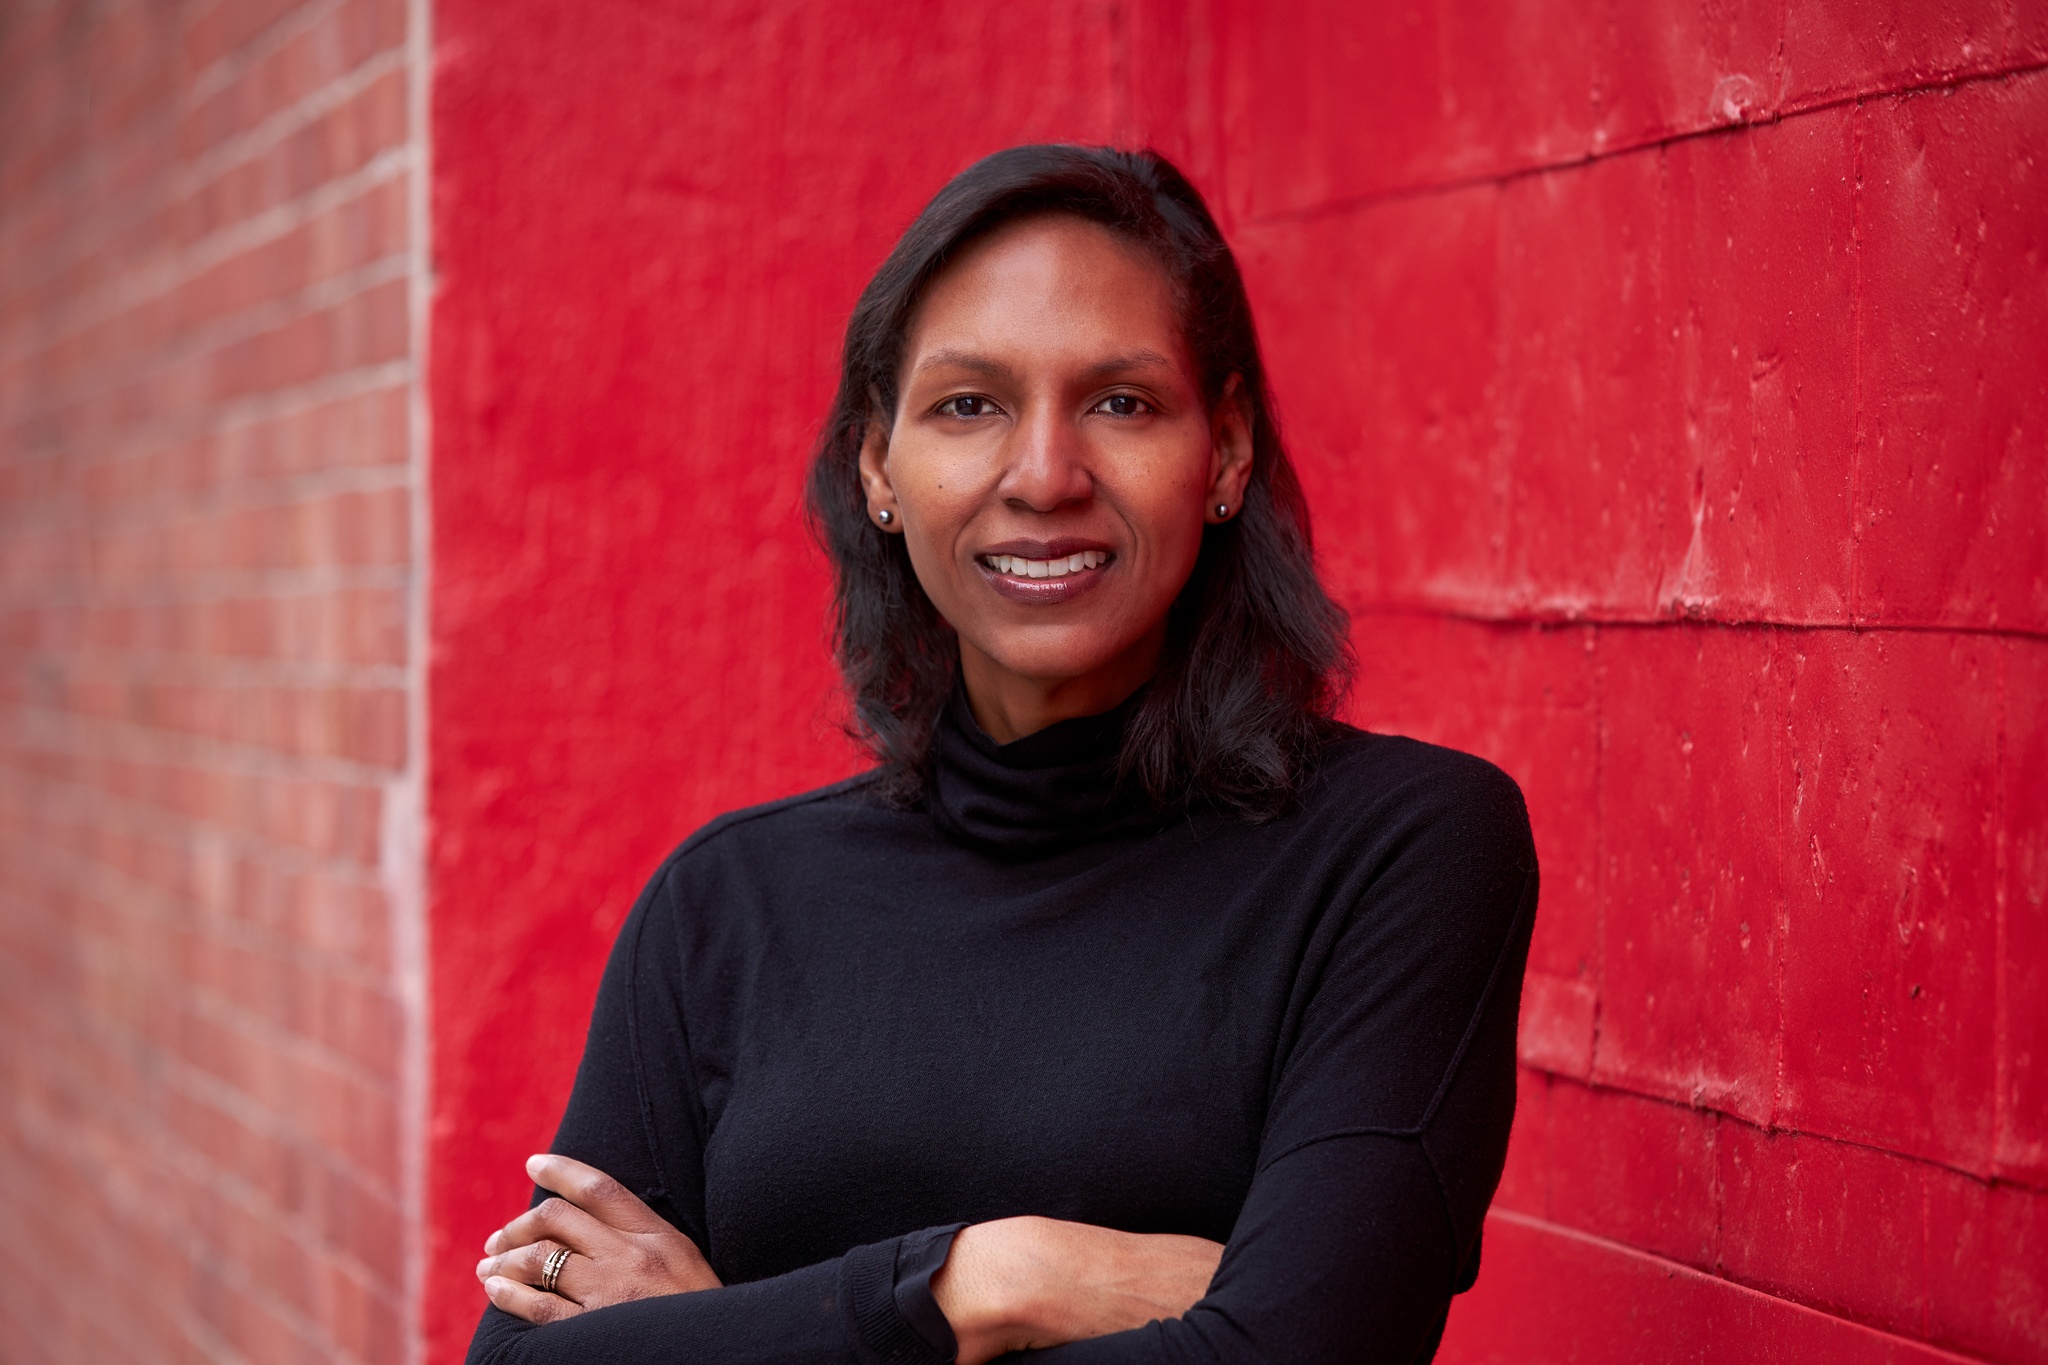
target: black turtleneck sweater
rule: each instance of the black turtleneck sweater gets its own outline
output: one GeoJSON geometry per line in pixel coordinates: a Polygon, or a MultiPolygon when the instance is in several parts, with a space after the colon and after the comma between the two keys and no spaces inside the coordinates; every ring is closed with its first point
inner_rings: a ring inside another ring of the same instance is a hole
{"type": "Polygon", "coordinates": [[[1501,1170],[1514,1102],[1515,1023],[1538,882],[1522,797],[1510,778],[1478,759],[1404,739],[1348,731],[1330,744],[1291,813],[1261,825],[1207,813],[1161,815],[1115,790],[1113,763],[1130,705],[997,746],[956,698],[936,737],[936,774],[921,809],[890,809],[863,778],[716,819],[658,869],[622,930],[603,979],[576,1085],[553,1149],[609,1171],[698,1244],[727,1288],[629,1303],[538,1328],[488,1307],[470,1350],[471,1362],[942,1363],[954,1345],[927,1287],[957,1225],[1026,1213],[1227,1243],[1210,1292],[1185,1317],[1040,1353],[1049,1365],[1184,1361],[1418,1362],[1433,1354],[1452,1295],[1476,1275],[1481,1221],[1501,1170]]]}

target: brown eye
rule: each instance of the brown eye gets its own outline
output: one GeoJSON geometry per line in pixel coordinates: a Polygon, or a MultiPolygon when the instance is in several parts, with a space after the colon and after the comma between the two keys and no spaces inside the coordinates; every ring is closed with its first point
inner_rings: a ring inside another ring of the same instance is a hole
{"type": "Polygon", "coordinates": [[[1119,394],[1105,399],[1098,405],[1098,409],[1116,416],[1133,416],[1140,415],[1150,410],[1149,405],[1135,395],[1119,394]]]}
{"type": "Polygon", "coordinates": [[[995,410],[992,402],[984,397],[976,395],[961,395],[946,400],[939,405],[939,411],[948,415],[965,418],[972,418],[991,415],[995,410]]]}

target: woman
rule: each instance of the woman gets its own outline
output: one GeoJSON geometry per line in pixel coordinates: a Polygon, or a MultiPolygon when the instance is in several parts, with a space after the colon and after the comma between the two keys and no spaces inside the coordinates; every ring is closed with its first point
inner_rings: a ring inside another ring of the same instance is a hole
{"type": "Polygon", "coordinates": [[[1304,506],[1274,425],[1249,308],[1232,256],[1194,189],[1154,154],[1030,146],[992,155],[949,183],[909,230],[858,302],[809,497],[837,573],[838,653],[876,769],[850,782],[713,821],[659,869],[618,937],[555,1152],[527,1166],[549,1198],[491,1237],[477,1272],[490,1298],[472,1361],[981,1361],[1028,1346],[1063,1362],[1196,1360],[1422,1361],[1434,1352],[1452,1293],[1470,1284],[1513,1110],[1515,1013],[1537,889],[1534,851],[1515,784],[1478,759],[1333,722],[1344,620],[1315,581],[1304,506]]]}

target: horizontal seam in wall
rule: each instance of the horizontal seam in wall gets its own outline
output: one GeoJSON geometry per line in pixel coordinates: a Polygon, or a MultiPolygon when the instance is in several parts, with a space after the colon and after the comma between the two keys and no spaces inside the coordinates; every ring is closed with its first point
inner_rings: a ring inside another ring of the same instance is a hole
{"type": "Polygon", "coordinates": [[[1597,628],[1609,630],[1656,630],[1678,628],[1773,631],[1807,633],[1972,635],[2048,642],[2048,627],[2010,626],[1919,621],[1798,621],[1765,617],[1679,615],[1644,617],[1577,615],[1550,615],[1532,612],[1499,614],[1420,603],[1383,602],[1370,604],[1345,604],[1353,619],[1402,616],[1427,617],[1472,624],[1550,630],[1597,628]]]}
{"type": "Polygon", "coordinates": [[[2048,61],[2036,60],[1995,67],[1892,88],[1835,95],[1792,105],[1754,119],[1667,132],[1605,146],[1600,149],[1501,170],[1396,187],[1330,200],[1319,204],[1246,217],[1245,227],[1263,227],[1312,222],[1394,203],[1416,200],[1587,167],[1599,161],[1701,139],[1728,135],[1787,122],[1853,104],[1925,94],[1999,81],[2048,70],[2048,61]]]}
{"type": "Polygon", "coordinates": [[[1679,1270],[1781,1303],[1793,1309],[1814,1314],[1859,1330],[1967,1362],[1984,1359],[1926,1339],[1911,1336],[1808,1302],[1787,1296],[1770,1287],[1684,1262],[1575,1226],[1519,1210],[1496,1209],[1489,1212],[1489,1218],[1496,1218],[1555,1236],[1592,1243],[1608,1251],[1664,1267],[1667,1277],[1679,1270]]]}
{"type": "Polygon", "coordinates": [[[1692,1104],[1608,1080],[1595,1082],[1567,1072],[1554,1071],[1518,1058],[1518,1065],[1556,1081],[1569,1083],[1594,1093],[1610,1092],[1690,1112],[1715,1114],[1724,1121],[1736,1123],[1767,1137],[1787,1136],[1829,1143],[1877,1154],[1965,1178],[1982,1185],[2010,1187],[2035,1195],[2048,1195],[2048,1188],[2010,1177],[1991,1175],[1937,1159],[1904,1152],[1872,1143],[1817,1131],[1779,1125],[1761,1125],[1735,1112],[1704,1104],[1692,1104]]]}

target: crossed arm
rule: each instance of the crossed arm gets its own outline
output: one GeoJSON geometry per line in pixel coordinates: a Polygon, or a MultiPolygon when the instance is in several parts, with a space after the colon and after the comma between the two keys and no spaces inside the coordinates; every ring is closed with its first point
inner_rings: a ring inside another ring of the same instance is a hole
{"type": "MultiPolygon", "coordinates": [[[[959,1342],[959,1365],[979,1365],[1009,1351],[1055,1346],[1116,1333],[1185,1314],[1207,1291],[1224,1250],[1220,1244],[1193,1236],[1133,1234],[1064,1220],[1021,1216],[962,1228],[932,1283],[933,1295],[959,1342]]],[[[617,1181],[591,1166],[561,1155],[536,1155],[526,1165],[529,1176],[552,1195],[490,1236],[476,1272],[494,1306],[533,1324],[549,1323],[633,1300],[722,1288],[722,1284],[696,1245],[617,1181]],[[552,1293],[542,1290],[548,1262],[560,1249],[552,1293]]]]}
{"type": "Polygon", "coordinates": [[[891,1238],[779,1275],[723,1286],[701,1252],[703,1114],[691,1095],[642,1086],[641,1065],[664,1077],[692,1075],[678,985],[662,967],[682,957],[665,878],[652,883],[614,950],[557,1150],[528,1167],[548,1198],[492,1236],[477,1272],[492,1300],[470,1352],[477,1365],[709,1360],[806,1365],[845,1361],[944,1361],[949,1330],[966,1365],[1024,1347],[1045,1348],[1043,1365],[1165,1365],[1169,1362],[1412,1362],[1432,1354],[1453,1290],[1471,1282],[1481,1221],[1499,1175],[1513,1106],[1517,993],[1537,888],[1527,839],[1477,841],[1438,821],[1403,842],[1404,856],[1376,877],[1373,904],[1346,919],[1292,1037],[1263,1129],[1257,1167],[1226,1246],[1189,1237],[1143,1236],[1046,1218],[1003,1219],[962,1228],[923,1294],[910,1292],[944,1229],[891,1238]],[[567,1248],[552,1295],[539,1288],[550,1252],[567,1248]],[[926,1332],[933,1302],[946,1322],[926,1332]]]}

